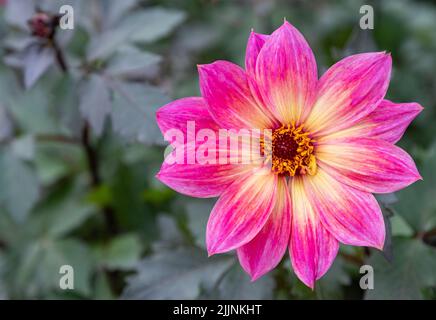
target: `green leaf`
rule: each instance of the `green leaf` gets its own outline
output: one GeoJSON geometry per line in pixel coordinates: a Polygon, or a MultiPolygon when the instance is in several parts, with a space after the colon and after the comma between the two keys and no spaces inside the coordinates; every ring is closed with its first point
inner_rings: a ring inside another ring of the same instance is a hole
{"type": "Polygon", "coordinates": [[[371,256],[367,263],[374,268],[374,289],[366,291],[365,299],[424,299],[423,290],[427,287],[436,286],[436,275],[435,271],[436,261],[436,249],[426,245],[419,239],[394,238],[393,247],[394,251],[392,264],[388,262],[377,252],[371,256]]]}
{"type": "Polygon", "coordinates": [[[214,205],[215,201],[208,199],[187,199],[185,208],[188,218],[188,226],[195,240],[197,246],[205,248],[206,244],[205,238],[207,221],[208,221],[210,213],[214,205]]]}
{"type": "Polygon", "coordinates": [[[0,142],[9,139],[13,133],[13,123],[8,111],[0,102],[0,142]]]}
{"type": "Polygon", "coordinates": [[[79,226],[92,215],[95,214],[96,210],[92,205],[86,202],[83,194],[72,186],[65,186],[64,188],[50,194],[43,204],[37,207],[35,211],[35,216],[30,220],[33,231],[39,231],[41,235],[56,239],[69,233],[79,226]]]}
{"type": "Polygon", "coordinates": [[[183,12],[173,9],[169,9],[158,7],[150,8],[146,10],[140,11],[134,13],[124,20],[120,27],[132,30],[133,31],[130,37],[134,42],[147,43],[155,41],[166,36],[178,25],[184,20],[185,16],[183,12]]]}
{"type": "Polygon", "coordinates": [[[116,298],[112,292],[109,281],[106,274],[103,272],[99,272],[96,277],[93,296],[93,299],[109,300],[114,299],[116,298]]]}
{"type": "Polygon", "coordinates": [[[34,12],[34,0],[15,0],[13,1],[8,1],[6,7],[6,13],[5,11],[6,21],[11,25],[19,27],[25,30],[27,27],[27,21],[30,19],[34,12]]]}
{"type": "Polygon", "coordinates": [[[77,172],[83,166],[84,158],[83,152],[80,145],[51,141],[49,142],[39,142],[36,147],[35,163],[39,179],[43,185],[50,185],[70,174],[77,172]]]}
{"type": "Polygon", "coordinates": [[[105,32],[92,40],[87,54],[88,60],[104,59],[110,56],[122,45],[134,42],[139,43],[149,43],[168,35],[173,29],[183,21],[185,16],[183,12],[176,10],[156,7],[142,10],[130,14],[115,27],[105,32]]]}
{"type": "Polygon", "coordinates": [[[15,89],[13,94],[10,98],[7,106],[13,118],[16,122],[19,128],[29,134],[31,133],[38,134],[54,134],[59,133],[59,126],[57,122],[56,117],[53,111],[55,107],[52,102],[53,94],[53,87],[58,80],[57,78],[45,77],[35,83],[31,89],[23,91],[15,89]]]}
{"type": "Polygon", "coordinates": [[[13,154],[4,150],[0,156],[0,203],[5,206],[7,210],[17,222],[23,222],[26,218],[30,210],[39,198],[39,183],[36,175],[32,168],[13,154]]]}
{"type": "Polygon", "coordinates": [[[53,48],[46,46],[41,46],[37,44],[31,46],[25,50],[25,55],[23,59],[24,83],[26,88],[32,87],[35,82],[54,64],[55,58],[55,54],[53,48]]]}
{"type": "Polygon", "coordinates": [[[412,185],[402,190],[397,193],[399,201],[393,205],[397,211],[416,232],[425,232],[430,230],[436,226],[436,202],[434,201],[436,192],[436,145],[434,145],[425,156],[421,166],[418,167],[423,178],[423,181],[418,181],[412,185]]]}
{"type": "Polygon", "coordinates": [[[194,299],[199,296],[201,287],[207,290],[212,288],[223,272],[232,264],[232,260],[227,257],[207,257],[207,253],[203,250],[195,248],[182,248],[178,249],[158,252],[146,258],[139,263],[137,267],[137,274],[129,278],[127,286],[123,294],[123,298],[128,299],[194,299]]]}
{"type": "Polygon", "coordinates": [[[134,268],[139,260],[142,249],[141,245],[140,240],[137,235],[132,233],[118,236],[114,238],[105,246],[96,248],[96,254],[98,258],[99,263],[103,266],[109,269],[124,270],[130,270],[134,268]]]}
{"type": "Polygon", "coordinates": [[[0,300],[6,300],[8,297],[6,284],[4,280],[5,266],[5,256],[0,251],[0,300]]]}
{"type": "Polygon", "coordinates": [[[93,264],[92,256],[86,246],[81,242],[77,240],[71,239],[58,240],[54,241],[49,239],[40,239],[40,240],[29,242],[27,247],[21,249],[19,263],[13,268],[9,268],[9,272],[13,275],[11,278],[13,291],[19,296],[26,297],[45,296],[47,293],[60,290],[59,282],[62,275],[59,272],[62,265],[70,265],[74,271],[74,291],[85,296],[90,294],[91,290],[90,285],[90,280],[93,264]]]}
{"type": "Polygon", "coordinates": [[[138,4],[138,0],[126,0],[122,1],[116,0],[108,0],[108,6],[108,13],[107,15],[108,25],[112,25],[117,22],[118,22],[121,17],[128,12],[138,4]]]}
{"type": "Polygon", "coordinates": [[[102,133],[106,116],[111,112],[111,106],[110,93],[102,77],[95,75],[91,75],[89,79],[85,81],[81,88],[81,96],[79,109],[84,119],[86,119],[90,124],[95,134],[99,136],[102,133]]]}
{"type": "Polygon", "coordinates": [[[392,236],[398,236],[409,237],[413,236],[413,230],[407,222],[400,215],[396,214],[390,218],[390,221],[392,229],[392,236]]]}
{"type": "Polygon", "coordinates": [[[11,144],[11,150],[14,154],[14,155],[23,160],[31,160],[34,158],[35,152],[35,140],[33,135],[25,135],[25,136],[15,139],[11,144]]]}
{"type": "Polygon", "coordinates": [[[332,265],[328,271],[321,279],[317,281],[315,291],[316,295],[318,299],[344,299],[343,293],[342,286],[350,285],[351,279],[349,275],[344,269],[344,264],[341,258],[336,258],[332,265]]]}
{"type": "Polygon", "coordinates": [[[126,78],[138,78],[142,77],[147,74],[155,72],[159,63],[161,62],[161,57],[153,53],[142,51],[134,47],[130,46],[125,46],[118,50],[116,54],[111,58],[105,71],[110,75],[115,77],[126,78]]]}
{"type": "Polygon", "coordinates": [[[273,277],[270,273],[263,276],[254,282],[251,281],[249,276],[245,273],[239,263],[235,263],[229,270],[228,269],[217,284],[215,289],[205,294],[205,297],[215,299],[244,300],[244,299],[251,300],[273,299],[273,292],[275,285],[273,277]]]}
{"type": "Polygon", "coordinates": [[[147,85],[138,84],[138,83],[117,82],[112,85],[114,92],[114,100],[112,114],[112,121],[114,130],[130,141],[137,141],[146,144],[163,144],[163,139],[155,119],[155,113],[158,108],[168,102],[168,98],[164,95],[160,89],[147,85]]]}

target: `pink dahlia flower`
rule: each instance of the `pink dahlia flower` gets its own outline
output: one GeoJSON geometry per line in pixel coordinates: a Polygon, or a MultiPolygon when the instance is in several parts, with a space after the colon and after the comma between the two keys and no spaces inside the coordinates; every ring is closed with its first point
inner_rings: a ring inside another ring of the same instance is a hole
{"type": "Polygon", "coordinates": [[[339,244],[373,247],[382,250],[385,238],[385,228],[382,213],[373,193],[390,193],[405,187],[421,178],[412,158],[402,149],[394,145],[400,139],[408,125],[423,109],[418,103],[394,103],[384,99],[388,87],[391,70],[391,56],[383,52],[357,54],[347,57],[335,64],[319,79],[314,54],[301,33],[286,21],[282,26],[270,35],[251,33],[248,42],[244,69],[227,61],[221,61],[199,66],[201,97],[190,97],[177,100],[161,108],[157,113],[158,125],[169,141],[168,132],[176,130],[184,135],[184,140],[178,144],[169,157],[179,150],[183,161],[164,161],[157,178],[176,191],[193,197],[219,197],[208,221],[206,239],[209,255],[236,249],[241,266],[254,280],[276,267],[288,248],[294,272],[308,286],[313,288],[316,280],[326,273],[338,252],[339,244]],[[204,139],[204,131],[217,134],[220,129],[245,129],[270,129],[269,145],[264,135],[257,138],[264,161],[243,164],[227,161],[185,161],[207,145],[207,155],[228,151],[227,160],[232,158],[233,151],[210,138],[204,139]],[[195,123],[194,129],[188,124],[195,123]]]}

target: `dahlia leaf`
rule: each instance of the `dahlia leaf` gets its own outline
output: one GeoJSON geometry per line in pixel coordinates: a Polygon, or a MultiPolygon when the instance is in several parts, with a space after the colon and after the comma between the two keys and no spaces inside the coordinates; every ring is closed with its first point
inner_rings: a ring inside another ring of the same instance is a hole
{"type": "Polygon", "coordinates": [[[429,150],[425,156],[420,167],[420,170],[423,180],[417,182],[411,186],[396,193],[399,199],[393,206],[411,227],[417,232],[426,232],[436,227],[436,203],[434,200],[434,196],[436,192],[436,143],[429,150]]]}
{"type": "Polygon", "coordinates": [[[23,60],[24,76],[24,83],[26,88],[32,87],[35,82],[43,75],[54,62],[55,56],[53,49],[49,47],[37,45],[33,45],[27,49],[23,60]]]}
{"type": "Polygon", "coordinates": [[[9,151],[3,149],[0,158],[0,204],[5,206],[7,210],[17,222],[23,222],[26,218],[30,210],[35,204],[39,197],[39,183],[36,175],[33,169],[26,163],[9,151]]]}
{"type": "Polygon", "coordinates": [[[0,141],[2,141],[6,140],[11,137],[11,136],[13,132],[13,123],[11,118],[7,109],[0,104],[0,141]]]}
{"type": "Polygon", "coordinates": [[[176,10],[171,10],[157,7],[141,10],[131,14],[120,22],[116,27],[112,28],[93,38],[87,52],[87,56],[88,60],[104,59],[112,55],[118,49],[120,45],[127,42],[134,43],[150,43],[168,35],[173,29],[183,21],[185,16],[183,12],[176,10]]]}
{"type": "Polygon", "coordinates": [[[271,274],[265,275],[254,282],[250,280],[250,277],[241,269],[239,265],[236,264],[231,267],[217,284],[215,289],[205,295],[205,298],[233,300],[255,300],[272,299],[275,285],[274,280],[271,274]]]}
{"type": "Polygon", "coordinates": [[[160,131],[155,121],[155,113],[158,107],[168,102],[168,98],[163,93],[160,89],[152,86],[134,83],[118,82],[111,85],[114,92],[114,98],[111,116],[114,130],[130,141],[136,141],[147,144],[163,144],[163,139],[161,136],[160,131]]]}
{"type": "Polygon", "coordinates": [[[93,75],[81,86],[81,95],[79,108],[82,115],[90,124],[96,135],[100,135],[102,133],[106,116],[110,113],[111,109],[110,92],[101,76],[93,75]]]}
{"type": "Polygon", "coordinates": [[[196,245],[204,248],[206,247],[205,242],[206,227],[208,219],[209,214],[213,207],[215,201],[210,199],[197,199],[194,201],[190,201],[186,203],[185,210],[188,217],[188,226],[190,231],[194,238],[196,245]]]}
{"type": "Polygon", "coordinates": [[[110,60],[106,69],[107,73],[112,76],[124,78],[142,78],[147,75],[150,76],[157,72],[159,64],[161,60],[160,56],[152,53],[140,50],[132,46],[125,46],[120,49],[110,60]]]}
{"type": "Polygon", "coordinates": [[[126,299],[196,299],[200,294],[202,289],[209,290],[213,287],[220,277],[229,267],[233,261],[227,257],[213,257],[207,258],[206,252],[197,248],[179,248],[179,249],[166,251],[162,250],[144,259],[137,265],[136,274],[127,279],[127,285],[122,297],[126,299]]]}
{"type": "Polygon", "coordinates": [[[129,270],[133,269],[139,260],[142,249],[141,243],[139,238],[133,233],[129,233],[114,238],[107,244],[102,247],[98,247],[96,250],[96,254],[98,258],[100,264],[106,268],[112,270],[129,270]]]}
{"type": "Polygon", "coordinates": [[[46,294],[53,290],[59,290],[59,268],[63,265],[71,265],[74,269],[74,289],[77,294],[88,295],[91,293],[90,280],[93,263],[92,257],[87,246],[80,241],[75,239],[67,239],[56,240],[44,238],[46,239],[34,239],[26,244],[29,244],[19,252],[19,256],[21,263],[13,269],[12,285],[16,293],[25,297],[41,294],[46,294]],[[27,286],[26,283],[33,283],[33,286],[27,286]]]}
{"type": "Polygon", "coordinates": [[[436,275],[434,271],[434,266],[436,266],[436,249],[428,246],[418,239],[406,239],[397,237],[393,239],[393,259],[392,263],[387,262],[379,253],[375,252],[366,263],[374,268],[374,290],[366,290],[365,299],[423,299],[423,289],[436,285],[436,275]]]}

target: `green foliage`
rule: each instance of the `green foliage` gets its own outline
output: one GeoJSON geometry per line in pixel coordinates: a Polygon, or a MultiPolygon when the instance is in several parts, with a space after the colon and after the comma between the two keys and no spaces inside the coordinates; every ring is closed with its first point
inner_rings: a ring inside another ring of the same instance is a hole
{"type": "Polygon", "coordinates": [[[145,299],[394,299],[434,299],[436,290],[436,145],[434,124],[436,120],[436,7],[429,1],[388,0],[373,3],[375,14],[375,29],[363,31],[358,27],[360,7],[365,1],[275,1],[75,0],[63,1],[41,0],[13,0],[0,9],[0,33],[2,37],[0,71],[0,298],[145,299]],[[243,66],[246,41],[251,28],[263,33],[270,33],[282,23],[283,16],[302,31],[315,52],[320,73],[343,56],[363,51],[390,50],[395,63],[388,97],[397,102],[416,101],[426,108],[413,123],[400,143],[417,161],[423,180],[395,194],[377,196],[384,212],[390,241],[382,254],[373,250],[343,246],[332,267],[311,291],[292,273],[288,256],[276,269],[255,282],[243,271],[233,253],[208,258],[204,240],[207,220],[215,199],[194,199],[179,195],[165,187],[155,179],[164,155],[163,139],[155,121],[155,110],[175,97],[199,95],[196,65],[226,58],[243,66]],[[75,7],[75,30],[57,30],[54,38],[49,41],[32,36],[27,22],[35,13],[37,8],[55,15],[64,2],[75,7]],[[359,267],[365,263],[373,266],[375,273],[374,290],[362,291],[359,286],[359,267]],[[61,290],[59,268],[66,264],[74,266],[75,290],[61,290]]]}

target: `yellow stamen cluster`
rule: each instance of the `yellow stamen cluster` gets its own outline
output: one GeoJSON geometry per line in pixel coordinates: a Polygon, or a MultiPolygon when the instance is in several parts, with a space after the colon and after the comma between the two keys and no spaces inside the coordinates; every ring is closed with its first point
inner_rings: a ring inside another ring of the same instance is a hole
{"type": "Polygon", "coordinates": [[[317,168],[314,152],[313,140],[310,138],[308,133],[304,131],[302,125],[297,127],[293,124],[287,124],[273,131],[270,143],[265,143],[265,139],[261,139],[261,150],[267,158],[267,161],[271,161],[272,171],[278,175],[293,176],[300,174],[302,175],[307,174],[312,175],[316,174],[317,168]]]}

